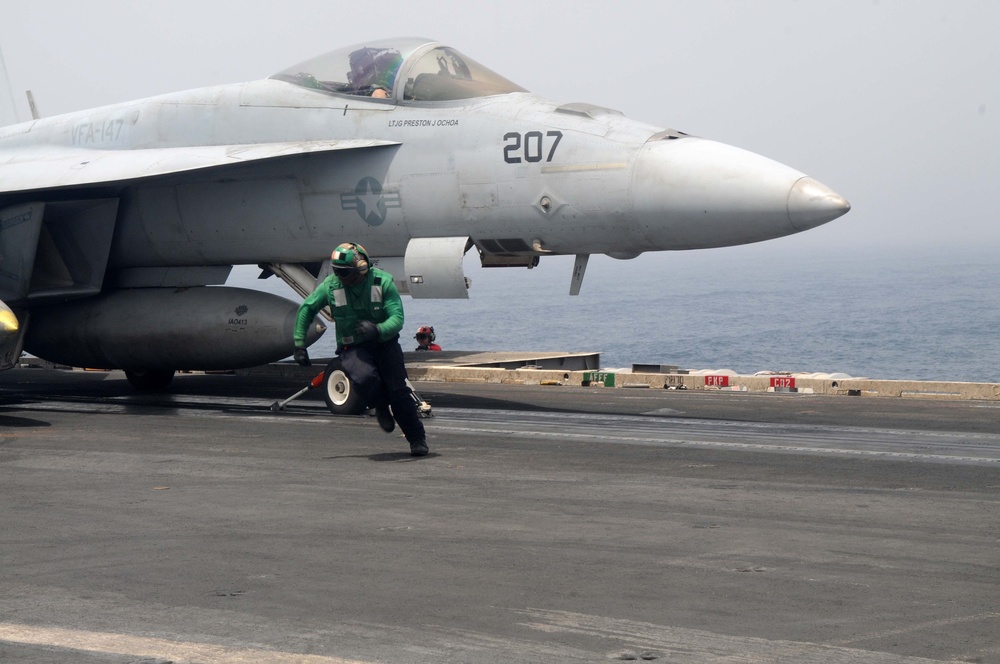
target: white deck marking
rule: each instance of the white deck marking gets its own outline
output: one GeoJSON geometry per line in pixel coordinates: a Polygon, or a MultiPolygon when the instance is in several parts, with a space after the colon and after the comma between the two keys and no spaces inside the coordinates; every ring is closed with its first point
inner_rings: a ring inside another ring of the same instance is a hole
{"type": "Polygon", "coordinates": [[[254,649],[233,648],[214,644],[175,641],[133,635],[5,623],[0,623],[0,641],[13,643],[61,648],[82,651],[168,660],[180,664],[184,662],[196,662],[200,664],[245,664],[249,662],[260,664],[370,664],[372,663],[335,657],[254,649]]]}

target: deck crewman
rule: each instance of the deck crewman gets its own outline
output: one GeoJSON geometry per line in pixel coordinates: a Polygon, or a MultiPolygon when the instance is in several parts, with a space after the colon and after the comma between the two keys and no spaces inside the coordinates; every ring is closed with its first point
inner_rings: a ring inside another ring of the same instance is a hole
{"type": "Polygon", "coordinates": [[[335,323],[338,354],[344,371],[369,407],[374,407],[379,425],[387,432],[392,432],[397,422],[409,443],[411,456],[424,456],[428,454],[425,431],[417,410],[416,402],[407,383],[407,375],[399,342],[399,332],[404,326],[404,312],[401,298],[388,272],[372,267],[369,256],[363,247],[356,243],[342,243],[331,254],[332,273],[305,299],[298,311],[294,335],[295,350],[294,358],[302,367],[311,364],[305,344],[306,332],[315,315],[329,305],[335,323]]]}

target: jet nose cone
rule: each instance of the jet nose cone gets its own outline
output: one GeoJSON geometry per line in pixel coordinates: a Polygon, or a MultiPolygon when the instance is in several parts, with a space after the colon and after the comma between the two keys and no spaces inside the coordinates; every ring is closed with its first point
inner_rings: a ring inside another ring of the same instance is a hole
{"type": "Polygon", "coordinates": [[[797,231],[804,231],[833,220],[847,213],[851,208],[849,202],[844,198],[825,185],[809,177],[802,177],[796,181],[789,191],[787,202],[787,210],[790,223],[797,231]]]}

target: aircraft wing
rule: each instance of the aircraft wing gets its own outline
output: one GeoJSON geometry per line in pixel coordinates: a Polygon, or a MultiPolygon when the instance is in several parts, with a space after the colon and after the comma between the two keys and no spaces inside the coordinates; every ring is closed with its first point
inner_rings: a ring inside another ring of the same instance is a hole
{"type": "Polygon", "coordinates": [[[0,194],[88,185],[116,183],[157,176],[303,154],[399,145],[397,141],[352,139],[345,140],[311,141],[116,150],[56,146],[36,146],[21,150],[15,149],[0,155],[0,194]]]}

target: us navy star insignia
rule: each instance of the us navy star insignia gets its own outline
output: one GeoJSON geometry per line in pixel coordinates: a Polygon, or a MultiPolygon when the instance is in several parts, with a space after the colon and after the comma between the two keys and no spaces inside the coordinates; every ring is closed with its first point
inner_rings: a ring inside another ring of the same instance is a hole
{"type": "Polygon", "coordinates": [[[401,208],[400,197],[398,193],[385,192],[381,183],[375,178],[369,176],[361,179],[356,186],[354,192],[341,195],[342,210],[356,210],[361,218],[368,224],[372,226],[379,226],[385,221],[388,208],[401,208]]]}

